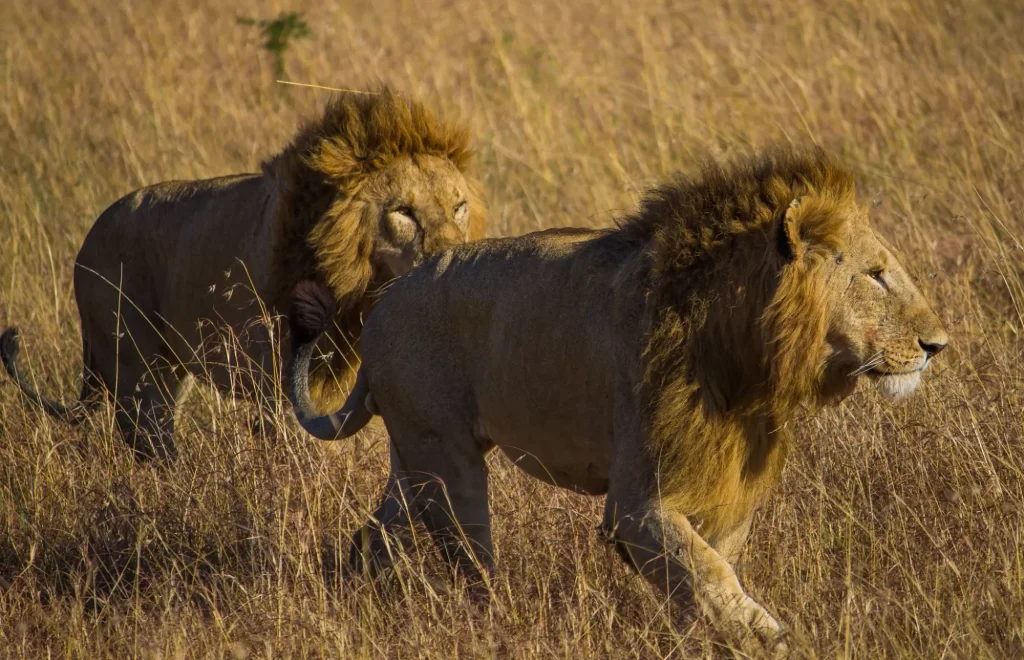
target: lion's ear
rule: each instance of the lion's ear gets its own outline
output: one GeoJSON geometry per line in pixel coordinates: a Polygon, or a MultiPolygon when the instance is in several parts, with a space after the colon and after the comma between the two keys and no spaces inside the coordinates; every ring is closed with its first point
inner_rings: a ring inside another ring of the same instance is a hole
{"type": "Polygon", "coordinates": [[[799,198],[793,200],[777,219],[775,231],[776,235],[776,244],[780,255],[785,262],[798,261],[802,260],[806,247],[805,242],[801,234],[801,223],[802,215],[800,206],[805,198],[799,198]]]}

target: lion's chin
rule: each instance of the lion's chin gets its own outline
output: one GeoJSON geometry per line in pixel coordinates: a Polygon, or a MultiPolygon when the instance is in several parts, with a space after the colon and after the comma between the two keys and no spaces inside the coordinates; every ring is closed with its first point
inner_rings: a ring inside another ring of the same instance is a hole
{"type": "Polygon", "coordinates": [[[919,385],[921,377],[921,371],[915,371],[907,373],[897,374],[872,373],[872,379],[878,391],[886,400],[895,401],[902,399],[912,394],[919,385]]]}

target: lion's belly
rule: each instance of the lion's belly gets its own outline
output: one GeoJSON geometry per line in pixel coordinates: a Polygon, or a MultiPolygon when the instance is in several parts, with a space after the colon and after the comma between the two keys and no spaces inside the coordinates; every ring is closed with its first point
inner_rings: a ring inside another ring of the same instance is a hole
{"type": "Polygon", "coordinates": [[[583,454],[568,461],[554,460],[550,457],[538,456],[534,453],[525,453],[512,447],[500,446],[504,453],[520,468],[528,474],[544,482],[584,494],[603,495],[608,491],[608,466],[606,458],[583,454]]]}
{"type": "Polygon", "coordinates": [[[518,467],[530,475],[547,483],[585,494],[599,495],[607,492],[611,455],[611,442],[601,428],[565,428],[560,425],[547,426],[544,430],[514,430],[498,424],[490,424],[482,421],[480,425],[483,435],[497,446],[518,467]]]}

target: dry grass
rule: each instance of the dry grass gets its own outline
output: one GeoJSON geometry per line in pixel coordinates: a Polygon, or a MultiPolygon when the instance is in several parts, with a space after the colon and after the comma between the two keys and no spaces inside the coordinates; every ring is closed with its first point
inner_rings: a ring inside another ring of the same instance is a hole
{"type": "MultiPolygon", "coordinates": [[[[745,583],[792,631],[797,656],[1004,658],[1024,653],[1024,541],[1021,537],[1024,333],[1024,11],[1013,1],[866,0],[862,3],[620,0],[559,3],[520,0],[477,6],[445,0],[246,3],[245,15],[269,18],[281,10],[306,10],[313,34],[286,57],[290,78],[346,88],[382,79],[468,118],[475,127],[495,236],[566,224],[603,225],[635,203],[639,190],[704,153],[735,154],[771,141],[817,142],[841,152],[858,170],[861,198],[873,202],[875,221],[900,247],[951,330],[953,343],[914,400],[891,408],[867,390],[801,426],[798,450],[781,484],[760,513],[744,560],[745,583]]],[[[722,654],[706,625],[676,633],[661,601],[594,538],[601,503],[537,484],[497,460],[493,504],[499,563],[493,609],[476,609],[444,579],[426,545],[378,595],[362,581],[326,588],[321,564],[331,566],[378,496],[387,467],[380,433],[331,449],[292,430],[281,440],[254,438],[246,431],[250,409],[197,388],[180,424],[183,460],[171,470],[136,466],[113,433],[109,412],[72,431],[27,411],[11,386],[0,387],[0,648],[11,657],[481,656],[660,657],[671,654],[722,654]]],[[[75,253],[92,220],[110,201],[145,183],[251,170],[324,101],[326,93],[275,84],[252,30],[235,24],[239,3],[216,0],[38,0],[3,4],[0,34],[0,326],[16,322],[24,332],[26,368],[47,392],[76,393],[81,358],[70,274],[75,253]]]]}

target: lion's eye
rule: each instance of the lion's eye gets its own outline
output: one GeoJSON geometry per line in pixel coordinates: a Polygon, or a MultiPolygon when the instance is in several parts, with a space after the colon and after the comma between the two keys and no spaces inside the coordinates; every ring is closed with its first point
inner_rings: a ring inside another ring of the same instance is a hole
{"type": "Polygon", "coordinates": [[[468,205],[464,200],[456,206],[454,210],[454,215],[456,222],[461,223],[464,221],[468,212],[468,205]]]}
{"type": "Polygon", "coordinates": [[[406,217],[414,222],[417,222],[415,214],[412,208],[407,206],[402,206],[394,209],[393,212],[401,215],[406,217]]]}
{"type": "Polygon", "coordinates": [[[875,269],[869,272],[870,277],[884,289],[886,290],[890,289],[884,278],[882,269],[875,269]]]}

